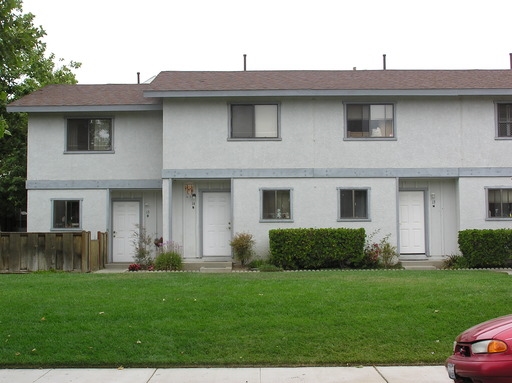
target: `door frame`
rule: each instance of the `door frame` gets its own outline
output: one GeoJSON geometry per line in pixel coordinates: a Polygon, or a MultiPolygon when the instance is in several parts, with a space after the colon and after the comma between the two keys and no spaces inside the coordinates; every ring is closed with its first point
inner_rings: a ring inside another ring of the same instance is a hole
{"type": "Polygon", "coordinates": [[[398,240],[397,244],[399,257],[403,255],[400,246],[401,241],[400,220],[401,220],[400,213],[400,192],[423,192],[423,208],[424,212],[423,217],[423,226],[425,246],[425,254],[415,254],[405,253],[403,254],[406,258],[407,256],[414,257],[430,256],[429,233],[429,228],[428,221],[429,223],[428,194],[428,188],[399,188],[397,196],[397,232],[398,240]]]}
{"type": "Polygon", "coordinates": [[[200,235],[199,234],[200,243],[201,259],[208,258],[212,258],[220,260],[229,260],[233,259],[233,255],[225,256],[218,256],[212,257],[204,255],[204,193],[225,193],[229,194],[229,204],[230,230],[230,236],[233,237],[233,203],[232,194],[231,190],[221,189],[206,189],[204,190],[198,190],[199,195],[200,207],[199,225],[200,235]]]}
{"type": "Polygon", "coordinates": [[[110,229],[110,251],[109,262],[114,263],[114,240],[113,236],[114,230],[114,208],[115,202],[138,202],[139,206],[139,226],[142,226],[143,222],[143,210],[142,212],[143,203],[142,198],[126,198],[128,199],[120,198],[111,199],[111,205],[110,212],[111,216],[110,229]]]}

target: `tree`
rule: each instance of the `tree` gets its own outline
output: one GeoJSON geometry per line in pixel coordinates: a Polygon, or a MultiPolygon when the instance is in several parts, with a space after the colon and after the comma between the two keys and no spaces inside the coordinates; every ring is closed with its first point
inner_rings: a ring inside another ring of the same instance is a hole
{"type": "Polygon", "coordinates": [[[12,230],[17,227],[16,221],[20,216],[21,211],[26,210],[26,192],[25,188],[26,172],[26,140],[28,119],[25,113],[6,113],[7,104],[47,85],[65,83],[73,84],[78,83],[72,70],[80,68],[81,64],[72,61],[68,64],[63,64],[63,59],[57,60],[54,54],[46,55],[46,45],[42,40],[46,33],[42,27],[33,25],[34,15],[30,13],[24,14],[22,7],[22,0],[0,0],[0,230],[12,230]],[[56,65],[56,61],[61,65],[56,65]]]}

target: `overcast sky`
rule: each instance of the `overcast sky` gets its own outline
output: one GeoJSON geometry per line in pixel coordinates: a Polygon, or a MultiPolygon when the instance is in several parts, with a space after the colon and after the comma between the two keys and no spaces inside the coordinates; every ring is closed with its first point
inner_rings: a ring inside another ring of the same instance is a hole
{"type": "Polygon", "coordinates": [[[384,53],[388,69],[510,69],[510,53],[512,49],[512,0],[261,0],[255,1],[229,0],[23,0],[24,13],[34,13],[36,25],[41,25],[46,32],[47,52],[53,52],[59,58],[81,62],[83,66],[75,72],[80,83],[135,83],[139,71],[142,82],[164,70],[243,70],[243,54],[247,54],[247,70],[267,70],[324,69],[345,70],[382,69],[384,53]]]}

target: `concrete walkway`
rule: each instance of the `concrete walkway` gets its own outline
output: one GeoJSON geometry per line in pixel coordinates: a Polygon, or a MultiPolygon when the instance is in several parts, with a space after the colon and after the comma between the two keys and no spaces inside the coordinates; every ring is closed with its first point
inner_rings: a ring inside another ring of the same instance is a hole
{"type": "Polygon", "coordinates": [[[427,383],[454,383],[448,376],[444,366],[414,366],[412,367],[312,367],[290,368],[187,368],[165,369],[143,368],[109,369],[10,369],[0,370],[0,383],[100,383],[104,382],[113,383],[278,383],[427,383]]]}

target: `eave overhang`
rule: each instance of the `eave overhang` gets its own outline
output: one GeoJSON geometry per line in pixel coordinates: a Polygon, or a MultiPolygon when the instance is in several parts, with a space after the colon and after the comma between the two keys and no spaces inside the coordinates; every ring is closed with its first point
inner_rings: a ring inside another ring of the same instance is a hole
{"type": "Polygon", "coordinates": [[[60,113],[83,112],[122,112],[145,111],[162,111],[162,103],[157,104],[139,105],[64,105],[56,106],[58,105],[46,106],[7,106],[7,111],[10,112],[37,113],[60,113]]]}
{"type": "Polygon", "coordinates": [[[353,89],[327,90],[313,90],[309,89],[299,90],[221,90],[217,91],[211,90],[204,91],[162,90],[147,90],[143,93],[145,97],[160,98],[229,98],[234,97],[238,98],[243,97],[402,97],[450,97],[473,96],[512,96],[512,89],[404,89],[400,90],[378,89],[369,90],[353,89]]]}

